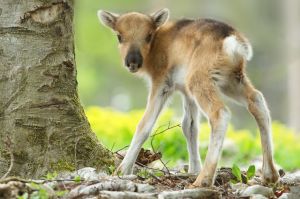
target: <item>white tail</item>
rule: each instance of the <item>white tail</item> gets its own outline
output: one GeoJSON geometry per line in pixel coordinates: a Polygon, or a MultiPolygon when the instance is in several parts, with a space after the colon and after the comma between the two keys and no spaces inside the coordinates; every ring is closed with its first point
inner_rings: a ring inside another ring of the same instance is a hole
{"type": "Polygon", "coordinates": [[[245,59],[249,61],[252,57],[253,56],[253,52],[252,47],[248,40],[244,40],[243,42],[238,41],[235,35],[231,35],[231,36],[225,38],[223,42],[223,48],[226,53],[233,58],[235,58],[235,55],[238,54],[240,55],[245,59]]]}

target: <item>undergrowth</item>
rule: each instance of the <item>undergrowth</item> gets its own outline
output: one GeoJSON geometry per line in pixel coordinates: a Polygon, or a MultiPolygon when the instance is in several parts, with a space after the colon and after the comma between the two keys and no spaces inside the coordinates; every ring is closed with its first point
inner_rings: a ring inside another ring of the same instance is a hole
{"type": "MultiPolygon", "coordinates": [[[[136,127],[143,114],[143,110],[136,110],[126,113],[119,112],[108,108],[94,107],[90,107],[86,109],[86,113],[92,128],[101,142],[108,148],[114,151],[129,145],[136,127]]],[[[252,132],[246,129],[242,130],[236,130],[230,124],[225,141],[220,166],[227,166],[231,167],[234,162],[240,165],[247,166],[254,160],[261,157],[261,146],[259,132],[252,132]]],[[[284,125],[278,122],[272,122],[275,161],[286,170],[292,171],[300,168],[300,160],[299,156],[300,152],[300,137],[284,125]]],[[[164,161],[169,162],[167,166],[173,166],[180,162],[187,162],[188,156],[186,148],[186,143],[181,128],[177,127],[169,130],[161,134],[157,135],[153,141],[154,148],[162,152],[164,161]]],[[[180,119],[176,119],[172,110],[166,110],[161,116],[156,126],[153,131],[166,129],[170,125],[180,124],[180,119]]],[[[206,122],[200,125],[200,134],[199,134],[201,158],[204,159],[207,149],[210,131],[209,125],[206,122]]],[[[151,148],[150,138],[144,145],[145,148],[151,148]]]]}

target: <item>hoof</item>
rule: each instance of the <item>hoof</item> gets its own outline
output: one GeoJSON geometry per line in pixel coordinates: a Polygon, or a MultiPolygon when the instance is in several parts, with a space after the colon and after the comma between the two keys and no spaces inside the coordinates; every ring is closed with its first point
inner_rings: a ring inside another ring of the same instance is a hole
{"type": "Polygon", "coordinates": [[[204,178],[202,179],[196,179],[196,180],[193,184],[194,187],[211,187],[213,184],[212,180],[209,178],[204,178]]]}
{"type": "Polygon", "coordinates": [[[272,184],[277,183],[280,177],[278,172],[276,171],[272,172],[274,173],[263,174],[262,180],[263,184],[272,184]]]}
{"type": "Polygon", "coordinates": [[[112,174],[113,176],[117,176],[122,175],[121,169],[120,165],[112,174]]]}
{"type": "Polygon", "coordinates": [[[263,177],[262,179],[262,183],[266,185],[271,184],[276,184],[277,183],[279,179],[279,175],[277,176],[267,177],[263,177]]]}
{"type": "Polygon", "coordinates": [[[132,170],[132,168],[128,167],[126,167],[121,163],[113,173],[114,176],[127,175],[129,175],[133,173],[132,170]]]}
{"type": "Polygon", "coordinates": [[[200,188],[200,187],[193,184],[189,184],[186,188],[185,186],[185,189],[193,189],[200,188]]]}

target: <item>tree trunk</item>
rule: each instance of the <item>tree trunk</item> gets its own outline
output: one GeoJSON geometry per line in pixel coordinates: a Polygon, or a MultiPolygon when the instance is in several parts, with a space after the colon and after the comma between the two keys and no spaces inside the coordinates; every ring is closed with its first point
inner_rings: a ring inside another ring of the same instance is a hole
{"type": "Polygon", "coordinates": [[[288,84],[288,92],[289,116],[288,118],[289,126],[296,130],[298,132],[300,132],[300,87],[299,89],[300,81],[300,36],[299,38],[300,32],[299,20],[300,18],[300,4],[299,0],[286,0],[282,2],[283,4],[284,27],[285,33],[285,48],[282,49],[285,55],[287,68],[288,68],[288,78],[287,76],[288,84]]]}
{"type": "Polygon", "coordinates": [[[101,169],[112,163],[111,154],[99,144],[96,137],[92,132],[78,99],[75,60],[74,53],[73,22],[73,0],[28,0],[24,1],[16,0],[1,0],[0,7],[0,136],[0,177],[8,170],[11,160],[14,160],[10,174],[26,177],[37,177],[51,171],[72,170],[85,166],[90,166],[101,169]]]}

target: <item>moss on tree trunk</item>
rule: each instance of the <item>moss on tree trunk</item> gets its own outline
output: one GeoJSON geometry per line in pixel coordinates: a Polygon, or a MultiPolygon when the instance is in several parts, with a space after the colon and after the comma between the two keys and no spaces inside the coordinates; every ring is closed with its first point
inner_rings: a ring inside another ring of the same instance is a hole
{"type": "Polygon", "coordinates": [[[90,166],[101,169],[112,163],[112,155],[98,141],[91,129],[78,98],[74,49],[73,26],[73,0],[64,1],[58,0],[28,0],[24,1],[14,0],[1,0],[0,9],[0,138],[0,176],[6,172],[10,164],[10,150],[13,154],[14,161],[12,170],[10,174],[26,177],[37,177],[52,171],[71,170],[85,166],[90,166]],[[13,143],[9,146],[4,143],[9,136],[13,143]]]}

